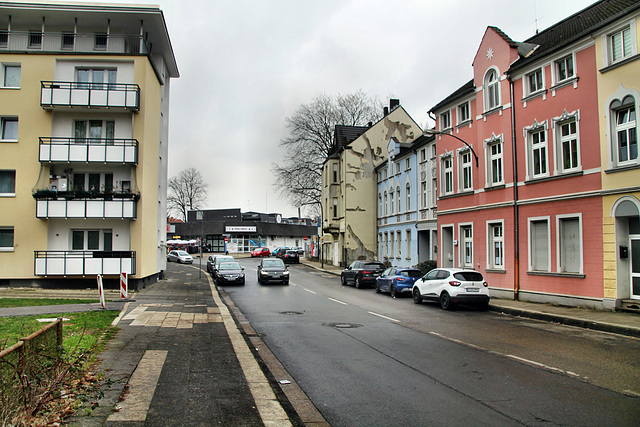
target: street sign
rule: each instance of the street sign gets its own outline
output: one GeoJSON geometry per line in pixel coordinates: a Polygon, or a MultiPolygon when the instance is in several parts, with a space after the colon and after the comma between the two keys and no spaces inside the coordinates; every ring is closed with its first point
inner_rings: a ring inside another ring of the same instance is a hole
{"type": "Polygon", "coordinates": [[[228,241],[228,237],[225,237],[224,239],[226,244],[228,241]]]}
{"type": "Polygon", "coordinates": [[[306,241],[308,240],[308,237],[306,236],[304,236],[303,240],[306,241]]]}

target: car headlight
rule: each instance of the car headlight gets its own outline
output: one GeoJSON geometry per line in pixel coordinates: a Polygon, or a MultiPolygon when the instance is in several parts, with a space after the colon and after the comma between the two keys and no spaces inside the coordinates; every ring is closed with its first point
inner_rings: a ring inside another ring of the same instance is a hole
{"type": "Polygon", "coordinates": [[[283,273],[283,275],[289,275],[289,271],[287,270],[286,269],[283,273]]]}
{"type": "Polygon", "coordinates": [[[268,272],[267,272],[263,270],[261,270],[260,273],[262,275],[268,275],[268,272]]]}

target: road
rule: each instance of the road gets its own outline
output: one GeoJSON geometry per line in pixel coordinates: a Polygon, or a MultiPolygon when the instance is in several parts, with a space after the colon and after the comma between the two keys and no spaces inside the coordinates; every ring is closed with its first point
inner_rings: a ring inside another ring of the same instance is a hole
{"type": "Polygon", "coordinates": [[[437,304],[425,303],[416,306],[409,297],[395,299],[372,291],[340,286],[339,278],[301,265],[291,266],[291,286],[259,285],[256,279],[256,259],[241,259],[247,278],[246,287],[224,287],[230,297],[276,356],[333,426],[444,425],[524,425],[637,426],[640,422],[640,340],[611,334],[523,319],[463,307],[451,312],[442,311],[437,304]]]}

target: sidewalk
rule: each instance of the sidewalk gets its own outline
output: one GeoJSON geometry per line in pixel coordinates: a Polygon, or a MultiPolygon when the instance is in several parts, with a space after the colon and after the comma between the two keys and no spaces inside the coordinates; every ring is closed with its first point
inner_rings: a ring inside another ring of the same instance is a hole
{"type": "MultiPolygon", "coordinates": [[[[624,312],[599,310],[520,301],[492,298],[490,303],[489,310],[497,312],[517,316],[552,322],[631,336],[640,337],[640,315],[624,312]]],[[[304,259],[301,259],[301,263],[339,277],[343,268],[304,259]]]]}

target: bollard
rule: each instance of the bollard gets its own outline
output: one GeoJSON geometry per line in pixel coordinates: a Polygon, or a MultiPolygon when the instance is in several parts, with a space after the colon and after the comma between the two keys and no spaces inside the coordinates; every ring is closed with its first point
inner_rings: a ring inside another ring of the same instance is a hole
{"type": "Polygon", "coordinates": [[[103,287],[102,275],[97,275],[98,289],[99,291],[100,303],[103,309],[105,309],[105,301],[103,287]]]}

